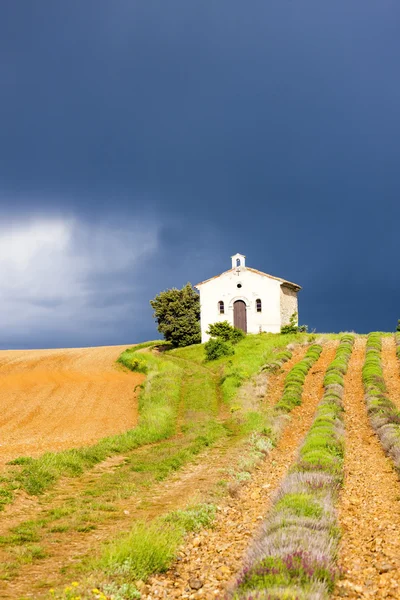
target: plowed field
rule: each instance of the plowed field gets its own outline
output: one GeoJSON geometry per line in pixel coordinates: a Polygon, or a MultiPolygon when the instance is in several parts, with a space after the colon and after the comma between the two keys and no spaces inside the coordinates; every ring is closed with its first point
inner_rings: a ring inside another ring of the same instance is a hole
{"type": "Polygon", "coordinates": [[[90,444],[105,436],[122,432],[135,426],[137,421],[137,407],[135,386],[143,381],[143,375],[123,372],[114,363],[126,346],[105,347],[53,350],[0,351],[0,464],[21,455],[37,456],[46,451],[55,451],[90,444]]]}

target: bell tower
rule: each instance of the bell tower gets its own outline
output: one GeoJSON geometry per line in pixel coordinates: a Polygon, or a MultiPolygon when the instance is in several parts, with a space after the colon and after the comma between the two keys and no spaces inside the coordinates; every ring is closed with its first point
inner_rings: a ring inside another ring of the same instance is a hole
{"type": "Polygon", "coordinates": [[[239,268],[245,267],[245,255],[244,255],[237,253],[231,257],[232,261],[232,269],[241,269],[239,268]]]}

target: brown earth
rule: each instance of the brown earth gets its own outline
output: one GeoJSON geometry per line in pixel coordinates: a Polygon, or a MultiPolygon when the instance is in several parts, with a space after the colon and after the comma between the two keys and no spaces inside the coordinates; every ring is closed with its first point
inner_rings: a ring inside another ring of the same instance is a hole
{"type": "MultiPolygon", "coordinates": [[[[400,598],[400,484],[390,460],[386,457],[378,439],[371,428],[363,399],[363,390],[361,372],[365,356],[365,338],[357,338],[345,380],[344,397],[346,437],[345,470],[345,481],[339,504],[339,522],[343,534],[339,556],[339,565],[343,572],[343,579],[339,581],[333,596],[333,600],[344,598],[367,598],[371,599],[400,598]]],[[[385,351],[383,358],[385,379],[387,383],[399,377],[398,364],[393,353],[385,351]]],[[[384,348],[390,350],[390,343],[384,342],[384,348]]]]}
{"type": "Polygon", "coordinates": [[[91,444],[105,436],[116,434],[135,427],[137,420],[137,405],[135,387],[143,381],[143,375],[124,372],[115,365],[116,360],[126,346],[104,347],[54,350],[0,351],[0,467],[12,459],[22,455],[37,456],[47,451],[56,451],[91,444]]]}
{"type": "MultiPolygon", "coordinates": [[[[302,405],[294,409],[291,414],[291,420],[285,429],[278,446],[271,451],[266,460],[257,467],[250,482],[234,497],[221,505],[214,528],[192,535],[182,548],[179,557],[166,574],[151,577],[147,585],[141,587],[143,600],[182,598],[209,600],[225,597],[226,590],[243,567],[243,558],[253,537],[260,525],[282,480],[297,454],[299,446],[312,423],[317,405],[323,394],[323,377],[328,364],[333,360],[338,342],[328,342],[324,347],[322,354],[306,378],[302,398],[302,405]],[[200,586],[199,591],[195,590],[195,586],[200,586]]],[[[279,388],[284,380],[280,379],[279,388]]]]}
{"type": "Polygon", "coordinates": [[[386,337],[382,339],[382,360],[383,374],[389,397],[399,410],[400,408],[400,362],[397,358],[396,353],[396,345],[394,337],[386,337]]]}
{"type": "MultiPolygon", "coordinates": [[[[65,568],[78,564],[87,554],[92,555],[99,547],[102,542],[115,536],[118,532],[127,530],[136,519],[148,519],[205,498],[210,489],[221,479],[226,477],[229,470],[236,466],[246,448],[242,441],[233,443],[220,442],[200,455],[190,464],[159,484],[153,486],[148,490],[140,489],[140,494],[134,493],[128,498],[115,502],[116,511],[112,513],[112,518],[98,524],[95,530],[83,533],[72,531],[63,534],[46,532],[46,537],[42,544],[49,553],[48,557],[29,565],[21,566],[19,574],[8,582],[0,582],[0,597],[11,599],[23,597],[40,597],[39,587],[56,587],[71,580],[71,576],[64,573],[65,568]]],[[[81,477],[63,481],[53,490],[47,493],[38,500],[22,494],[13,505],[7,507],[2,516],[1,535],[5,535],[18,523],[31,519],[40,519],[50,509],[68,504],[70,498],[79,497],[92,481],[108,469],[116,468],[123,458],[119,456],[106,461],[81,477]]],[[[281,395],[285,375],[295,363],[305,355],[306,347],[298,347],[294,350],[292,359],[283,365],[282,370],[279,374],[269,376],[270,381],[266,398],[268,405],[274,405],[281,395]]],[[[303,410],[296,409],[290,430],[303,421],[303,410]]],[[[0,555],[0,560],[4,563],[11,559],[4,550],[0,555]]],[[[309,374],[309,379],[313,384],[315,375],[309,374]]],[[[282,451],[282,459],[289,465],[290,459],[286,460],[282,451]]],[[[313,407],[317,397],[312,394],[313,407]]]]}
{"type": "MultiPolygon", "coordinates": [[[[333,600],[344,598],[400,598],[400,484],[391,462],[385,455],[370,425],[364,404],[361,374],[365,351],[365,338],[357,338],[345,380],[344,400],[346,433],[345,482],[339,502],[339,520],[343,534],[338,562],[344,574],[332,596],[333,600]]],[[[333,357],[337,343],[331,342],[325,345],[322,355],[306,378],[302,406],[296,408],[279,444],[256,469],[251,480],[232,497],[220,502],[215,528],[190,536],[181,549],[179,559],[166,574],[154,576],[142,589],[144,600],[159,598],[194,598],[205,600],[224,597],[225,590],[243,566],[243,557],[287,470],[295,458],[298,447],[311,424],[317,404],[323,393],[322,382],[325,369],[333,357]],[[197,592],[190,584],[201,587],[197,592]]],[[[119,502],[113,522],[100,523],[96,530],[88,533],[69,532],[64,536],[51,534],[45,542],[51,556],[31,565],[24,565],[16,579],[0,584],[0,598],[39,597],[39,586],[47,580],[59,585],[69,579],[59,571],[67,565],[79,564],[86,553],[92,553],[102,541],[129,527],[130,523],[138,517],[150,517],[184,505],[197,494],[201,500],[212,485],[225,476],[223,472],[239,458],[241,448],[216,446],[198,457],[197,461],[150,490],[143,503],[135,496],[119,502]]],[[[399,366],[392,338],[383,338],[382,362],[389,396],[400,405],[400,385],[399,366]]],[[[85,477],[64,484],[63,499],[80,493],[85,477]]],[[[278,399],[284,379],[281,374],[271,378],[270,396],[273,404],[278,399]]],[[[56,499],[50,497],[31,509],[40,517],[40,509],[47,510],[56,499]]],[[[288,362],[283,368],[286,372],[292,365],[288,362]]],[[[114,468],[112,463],[98,468],[114,468]]],[[[3,372],[4,366],[0,366],[0,377],[3,372]]]]}

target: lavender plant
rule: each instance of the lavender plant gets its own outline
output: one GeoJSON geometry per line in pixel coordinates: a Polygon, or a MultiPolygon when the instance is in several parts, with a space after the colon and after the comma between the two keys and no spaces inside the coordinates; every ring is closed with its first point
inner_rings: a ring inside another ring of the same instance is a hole
{"type": "Polygon", "coordinates": [[[284,391],[281,399],[276,403],[275,408],[277,410],[286,413],[290,412],[294,407],[300,405],[304,382],[307,374],[313,365],[318,359],[322,351],[322,347],[318,344],[314,344],[309,347],[303,359],[298,362],[289,372],[286,376],[284,391]]]}
{"type": "Polygon", "coordinates": [[[273,408],[270,414],[268,426],[266,429],[273,444],[276,444],[288,419],[288,414],[292,411],[294,407],[300,405],[305,377],[313,365],[318,359],[322,351],[322,345],[314,344],[309,347],[303,359],[296,364],[286,375],[284,386],[284,391],[280,399],[273,408]]]}
{"type": "Polygon", "coordinates": [[[325,600],[332,590],[338,573],[335,561],[339,537],[335,508],[337,494],[343,479],[343,457],[344,453],[342,407],[344,380],[355,337],[347,334],[342,337],[334,359],[328,368],[325,378],[325,391],[312,425],[300,449],[298,459],[283,482],[276,496],[273,506],[249,552],[245,568],[241,574],[231,595],[235,600],[247,600],[259,598],[274,600],[294,599],[309,600],[325,600]]]}
{"type": "MultiPolygon", "coordinates": [[[[383,376],[381,357],[381,335],[378,333],[370,333],[367,340],[366,355],[362,373],[364,389],[364,396],[371,424],[377,435],[386,453],[393,459],[396,470],[400,475],[400,412],[387,395],[387,391],[383,376]]],[[[396,343],[400,344],[400,336],[396,335],[396,343]]],[[[399,357],[399,344],[397,350],[399,357]]]]}
{"type": "Polygon", "coordinates": [[[274,359],[265,364],[261,369],[263,371],[267,371],[274,372],[279,370],[285,362],[287,362],[292,356],[292,352],[288,350],[285,350],[278,353],[274,356],[274,359]]]}

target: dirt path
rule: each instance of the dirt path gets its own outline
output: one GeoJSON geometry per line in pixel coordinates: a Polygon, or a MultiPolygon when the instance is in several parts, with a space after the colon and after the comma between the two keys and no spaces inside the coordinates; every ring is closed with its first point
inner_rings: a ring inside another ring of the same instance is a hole
{"type": "Polygon", "coordinates": [[[0,466],[20,455],[38,456],[46,451],[56,451],[68,448],[91,444],[103,437],[122,432],[135,426],[137,422],[137,407],[135,386],[143,381],[143,375],[123,372],[114,363],[126,346],[105,347],[55,350],[0,351],[0,466]]]}
{"type": "Polygon", "coordinates": [[[370,426],[363,398],[361,372],[364,361],[366,339],[357,338],[345,380],[344,398],[346,435],[345,482],[339,505],[339,520],[343,534],[339,557],[339,564],[344,573],[344,578],[339,582],[333,595],[333,600],[344,598],[400,598],[400,484],[390,461],[385,455],[378,440],[370,426]]]}
{"type": "Polygon", "coordinates": [[[250,541],[270,505],[273,495],[296,455],[300,444],[312,422],[317,405],[323,394],[322,382],[326,368],[333,358],[337,346],[337,342],[329,342],[324,347],[322,354],[306,378],[303,395],[303,404],[292,412],[292,419],[286,428],[278,446],[273,450],[265,461],[257,467],[249,484],[243,487],[238,497],[233,497],[222,504],[214,528],[191,536],[180,554],[179,559],[166,574],[153,577],[145,587],[141,589],[143,600],[152,600],[160,598],[194,598],[208,600],[224,597],[226,588],[243,565],[243,555],[246,551],[250,541]],[[190,582],[202,588],[197,592],[191,587],[190,582]]]}
{"type": "MultiPolygon", "coordinates": [[[[243,453],[243,442],[233,442],[222,441],[200,455],[191,463],[163,482],[130,497],[115,503],[116,511],[112,513],[111,519],[98,523],[95,530],[84,533],[69,531],[65,534],[46,532],[43,545],[49,553],[49,557],[29,565],[22,566],[19,574],[9,582],[0,582],[0,598],[39,597],[39,590],[47,581],[47,587],[55,587],[69,580],[67,575],[60,573],[60,569],[72,565],[88,553],[92,554],[101,542],[114,536],[120,531],[127,530],[136,518],[150,518],[177,508],[184,507],[188,502],[195,501],[207,494],[211,487],[221,479],[226,478],[227,469],[236,465],[243,453]]],[[[60,486],[60,491],[54,490],[23,510],[16,502],[16,511],[12,506],[4,513],[1,531],[3,535],[7,533],[6,524],[13,527],[23,520],[40,519],[50,508],[68,506],[70,498],[78,497],[93,478],[97,477],[97,472],[103,469],[99,464],[93,471],[79,478],[64,481],[60,486]]],[[[272,405],[279,399],[286,373],[304,355],[306,348],[295,349],[293,358],[284,365],[281,374],[269,376],[271,383],[267,395],[268,404],[272,405]]],[[[0,551],[0,560],[4,563],[11,560],[6,551],[0,551]]],[[[298,418],[303,419],[301,411],[298,418]]],[[[115,464],[110,464],[110,468],[114,468],[115,464]]],[[[293,424],[298,420],[295,416],[293,424]]],[[[310,381],[315,377],[310,375],[310,381]]]]}
{"type": "Polygon", "coordinates": [[[384,378],[389,397],[400,410],[400,362],[396,355],[396,346],[394,337],[382,337],[382,363],[384,378]]]}

